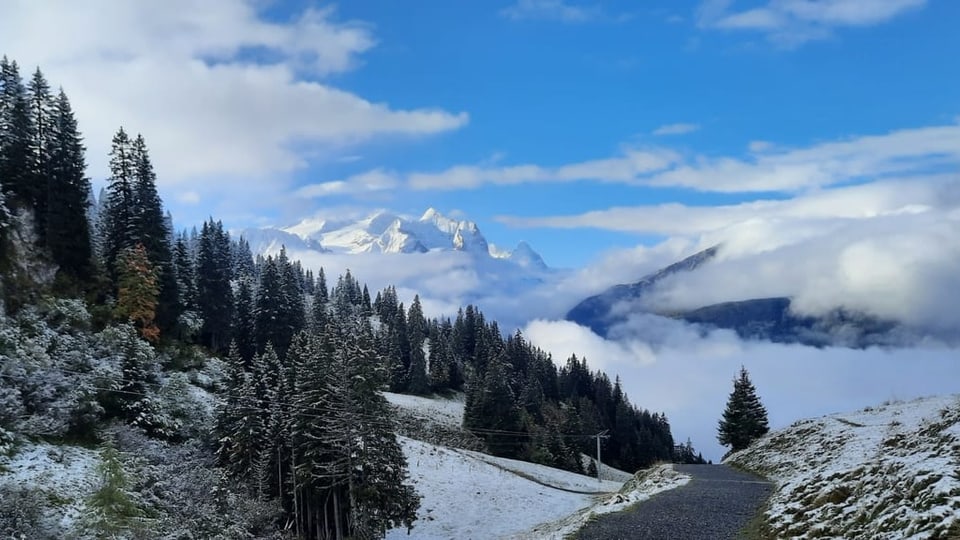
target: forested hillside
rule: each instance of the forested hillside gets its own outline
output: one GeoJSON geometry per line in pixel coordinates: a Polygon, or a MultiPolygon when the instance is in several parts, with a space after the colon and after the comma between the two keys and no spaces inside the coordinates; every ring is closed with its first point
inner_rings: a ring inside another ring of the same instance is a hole
{"type": "Polygon", "coordinates": [[[0,534],[37,533],[34,538],[154,532],[157,537],[187,532],[194,537],[381,537],[389,528],[414,525],[420,500],[409,482],[393,419],[381,391],[422,394],[465,392],[464,427],[482,440],[491,453],[584,472],[580,453],[594,451],[594,436],[604,431],[603,461],[631,471],[661,460],[695,460],[691,446],[677,453],[666,416],[633,406],[618,381],[590,370],[586,360],[572,356],[561,366],[517,332],[507,336],[475,306],[464,307],[454,319],[427,319],[416,296],[407,308],[391,286],[374,295],[348,271],[329,286],[323,269],[306,269],[283,252],[275,257],[253,257],[245,239],[231,237],[221,222],[211,219],[198,230],[178,232],[163,207],[145,138],[120,128],[112,140],[108,185],[99,198],[92,197],[82,138],[65,92],[52,93],[39,68],[25,85],[16,62],[3,57],[0,84],[0,274],[3,292],[0,330],[0,453],[10,456],[46,444],[76,446],[100,467],[101,482],[84,492],[51,494],[34,487],[0,485],[0,534]],[[73,509],[75,519],[52,519],[65,508],[73,509]]]}

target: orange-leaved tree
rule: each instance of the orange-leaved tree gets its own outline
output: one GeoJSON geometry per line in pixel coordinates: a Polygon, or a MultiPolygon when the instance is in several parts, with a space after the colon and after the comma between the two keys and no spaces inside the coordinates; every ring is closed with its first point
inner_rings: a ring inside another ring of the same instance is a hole
{"type": "Polygon", "coordinates": [[[144,246],[138,242],[134,247],[123,249],[118,260],[118,293],[116,311],[118,317],[129,320],[138,330],[143,338],[154,343],[159,339],[160,332],[155,322],[157,303],[159,293],[158,272],[155,266],[151,264],[144,246]]]}

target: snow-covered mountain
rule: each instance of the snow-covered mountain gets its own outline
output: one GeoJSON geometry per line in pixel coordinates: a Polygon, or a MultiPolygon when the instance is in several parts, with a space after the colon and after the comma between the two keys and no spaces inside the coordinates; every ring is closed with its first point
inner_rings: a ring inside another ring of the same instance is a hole
{"type": "Polygon", "coordinates": [[[249,243],[253,254],[276,255],[284,246],[290,259],[300,261],[304,267],[316,271],[323,267],[330,285],[348,270],[374,291],[393,285],[400,291],[402,300],[408,302],[418,293],[430,316],[454,316],[459,307],[469,304],[479,305],[508,328],[519,327],[529,321],[529,307],[534,304],[538,309],[547,303],[542,294],[536,302],[525,301],[529,294],[563,278],[570,271],[548,267],[540,255],[524,241],[512,249],[504,249],[489,242],[475,222],[447,217],[431,207],[419,217],[379,211],[355,220],[329,219],[321,215],[303,220],[291,226],[230,231],[234,237],[243,236],[249,243]]]}
{"type": "Polygon", "coordinates": [[[507,260],[525,268],[536,270],[546,270],[547,266],[539,255],[526,242],[522,242],[513,250],[503,250],[489,244],[474,221],[449,219],[431,207],[418,220],[385,211],[379,211],[357,221],[340,221],[321,218],[308,218],[292,226],[281,228],[246,229],[240,232],[249,242],[254,253],[274,253],[284,244],[288,249],[306,249],[323,252],[344,254],[395,253],[411,254],[444,251],[464,252],[478,257],[507,260]]]}

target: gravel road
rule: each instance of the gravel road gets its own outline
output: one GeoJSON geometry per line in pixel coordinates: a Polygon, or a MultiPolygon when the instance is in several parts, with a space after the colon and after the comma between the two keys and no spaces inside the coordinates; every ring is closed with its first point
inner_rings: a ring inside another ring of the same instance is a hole
{"type": "Polygon", "coordinates": [[[738,533],[751,519],[772,491],[773,485],[757,477],[737,471],[723,465],[677,465],[675,469],[693,477],[688,484],[659,494],[627,511],[601,516],[581,530],[576,538],[582,540],[666,539],[671,540],[727,540],[736,538],[738,533]]]}

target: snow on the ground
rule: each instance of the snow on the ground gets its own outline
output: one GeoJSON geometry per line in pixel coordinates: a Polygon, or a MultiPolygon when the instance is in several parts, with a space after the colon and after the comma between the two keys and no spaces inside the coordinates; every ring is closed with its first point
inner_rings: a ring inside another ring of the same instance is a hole
{"type": "Polygon", "coordinates": [[[495,456],[467,450],[456,450],[457,452],[543,484],[560,489],[595,494],[611,493],[617,491],[623,486],[623,482],[605,480],[599,481],[595,478],[537,464],[495,456]]]}
{"type": "MultiPolygon", "coordinates": [[[[600,467],[601,479],[616,481],[622,483],[626,482],[634,478],[633,474],[611,467],[601,462],[600,467]]],[[[585,454],[581,454],[581,461],[586,471],[591,463],[596,463],[596,456],[589,456],[585,454]]]]}
{"type": "Polygon", "coordinates": [[[401,408],[418,418],[429,420],[450,428],[457,429],[461,428],[465,402],[463,394],[458,394],[452,398],[431,398],[386,392],[383,392],[384,397],[392,404],[401,408]]]}
{"type": "Polygon", "coordinates": [[[943,396],[885,405],[848,414],[835,414],[820,418],[800,421],[785,429],[771,433],[747,449],[729,456],[727,462],[760,472],[778,484],[765,517],[777,536],[800,538],[840,537],[907,539],[960,537],[960,396],[943,396]]]}
{"type": "MultiPolygon", "coordinates": [[[[422,499],[417,521],[409,538],[405,529],[395,529],[387,533],[387,539],[397,540],[406,538],[474,540],[516,537],[542,524],[555,521],[575,513],[596,503],[595,496],[573,493],[544,486],[477,457],[473,452],[455,450],[401,437],[400,441],[407,459],[411,478],[422,499]]],[[[540,466],[525,464],[532,477],[547,478],[546,474],[536,470],[540,466]]],[[[577,485],[577,480],[567,479],[559,482],[566,485],[577,485]]],[[[550,473],[549,480],[556,480],[563,475],[550,473]]],[[[574,477],[579,476],[572,473],[563,473],[574,477]]]]}
{"type": "Polygon", "coordinates": [[[71,530],[76,519],[80,516],[85,504],[85,500],[92,492],[97,479],[96,468],[99,461],[99,453],[94,450],[71,446],[56,446],[45,443],[35,444],[29,443],[17,448],[12,457],[0,457],[0,486],[9,487],[17,486],[25,488],[35,489],[39,486],[50,506],[44,509],[44,522],[63,531],[71,530]]]}
{"type": "Polygon", "coordinates": [[[679,487],[689,482],[691,478],[675,470],[672,464],[661,464],[647,470],[638,472],[633,478],[623,486],[619,493],[608,497],[599,503],[553,523],[545,524],[516,537],[519,540],[561,540],[572,535],[595,516],[624,510],[631,505],[644,501],[661,492],[679,487]]]}

